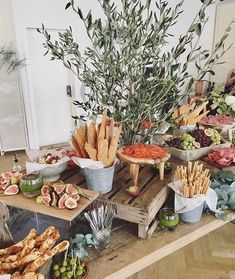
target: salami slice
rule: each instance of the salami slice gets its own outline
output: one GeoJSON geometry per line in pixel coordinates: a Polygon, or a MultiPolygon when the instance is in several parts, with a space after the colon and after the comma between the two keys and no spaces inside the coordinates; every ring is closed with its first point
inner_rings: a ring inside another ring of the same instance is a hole
{"type": "Polygon", "coordinates": [[[131,157],[137,158],[154,159],[160,159],[166,156],[167,155],[167,151],[163,148],[155,145],[149,144],[145,144],[137,143],[139,144],[135,144],[125,147],[124,148],[122,152],[125,155],[131,157]]]}

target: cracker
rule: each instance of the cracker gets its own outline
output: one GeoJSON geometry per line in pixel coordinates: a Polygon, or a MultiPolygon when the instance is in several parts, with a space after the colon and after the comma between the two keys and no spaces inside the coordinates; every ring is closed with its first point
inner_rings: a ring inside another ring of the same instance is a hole
{"type": "Polygon", "coordinates": [[[106,167],[108,163],[108,141],[107,139],[103,139],[98,141],[98,152],[97,157],[98,161],[101,161],[104,165],[106,167]]]}
{"type": "Polygon", "coordinates": [[[87,141],[87,127],[85,126],[81,127],[79,127],[76,132],[75,135],[74,135],[77,141],[78,145],[83,157],[86,158],[90,157],[88,155],[88,154],[85,149],[85,144],[87,141]]]}
{"type": "Polygon", "coordinates": [[[97,140],[97,136],[96,125],[95,121],[92,121],[90,125],[87,128],[87,140],[88,144],[93,145],[91,146],[96,147],[97,140]]]}
{"type": "Polygon", "coordinates": [[[94,149],[94,146],[88,143],[86,143],[85,146],[85,148],[90,158],[91,159],[97,161],[97,151],[95,147],[94,149]]]}
{"type": "Polygon", "coordinates": [[[99,131],[98,136],[98,141],[104,139],[105,139],[106,128],[107,114],[107,110],[104,110],[102,114],[102,120],[99,131]]]}

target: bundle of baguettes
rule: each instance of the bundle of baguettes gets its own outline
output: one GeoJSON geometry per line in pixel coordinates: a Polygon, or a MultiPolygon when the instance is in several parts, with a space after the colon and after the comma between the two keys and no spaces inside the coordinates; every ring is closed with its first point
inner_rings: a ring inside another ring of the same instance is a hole
{"type": "Polygon", "coordinates": [[[77,128],[72,137],[72,144],[79,158],[89,158],[96,161],[101,161],[105,167],[109,167],[113,165],[115,159],[122,127],[121,125],[116,125],[113,118],[107,120],[107,111],[105,110],[102,114],[102,120],[101,125],[97,126],[95,121],[91,122],[89,125],[85,125],[77,128]]]}
{"type": "Polygon", "coordinates": [[[210,173],[209,169],[204,169],[203,171],[203,164],[199,164],[198,162],[192,163],[193,162],[188,162],[188,166],[187,167],[181,166],[177,166],[175,173],[175,179],[177,180],[181,180],[182,182],[181,192],[184,197],[189,198],[193,197],[195,195],[202,194],[206,194],[211,183],[210,178],[210,173]]]}
{"type": "Polygon", "coordinates": [[[44,277],[42,274],[38,273],[39,268],[40,268],[51,258],[56,254],[67,250],[69,246],[69,242],[65,240],[54,246],[55,242],[59,239],[60,235],[58,230],[54,226],[50,226],[39,236],[34,228],[29,233],[24,239],[17,243],[9,247],[0,250],[0,274],[12,274],[10,279],[43,279],[44,277]]]}

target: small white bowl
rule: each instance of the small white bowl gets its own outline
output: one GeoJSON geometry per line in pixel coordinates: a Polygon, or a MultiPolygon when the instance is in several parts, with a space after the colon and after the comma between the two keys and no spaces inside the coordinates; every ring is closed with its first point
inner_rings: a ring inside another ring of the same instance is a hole
{"type": "MultiPolygon", "coordinates": [[[[67,156],[63,157],[63,156],[60,152],[52,150],[38,150],[38,154],[35,158],[36,153],[35,155],[36,150],[31,150],[31,152],[28,149],[27,154],[31,154],[32,151],[34,156],[34,161],[27,161],[26,164],[26,170],[27,174],[37,171],[40,171],[42,175],[44,180],[49,181],[54,181],[59,180],[60,176],[61,173],[66,169],[67,163],[70,160],[67,156]],[[53,157],[55,154],[61,158],[57,163],[51,164],[41,164],[37,162],[39,158],[46,154],[48,153],[52,153],[53,157]]],[[[33,157],[29,156],[29,159],[33,157]]]]}

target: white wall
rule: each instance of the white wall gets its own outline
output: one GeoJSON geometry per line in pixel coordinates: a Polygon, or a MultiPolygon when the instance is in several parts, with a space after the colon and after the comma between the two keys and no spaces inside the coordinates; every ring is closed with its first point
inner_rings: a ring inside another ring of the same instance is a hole
{"type": "MultiPolygon", "coordinates": [[[[27,145],[26,127],[23,110],[24,110],[21,96],[19,75],[17,71],[11,72],[10,74],[6,72],[8,67],[9,66],[5,65],[0,68],[0,151],[6,151],[11,150],[24,149],[27,145]]],[[[0,47],[12,45],[12,49],[16,49],[16,39],[14,26],[13,13],[12,8],[11,1],[7,0],[0,0],[0,47]]]]}

